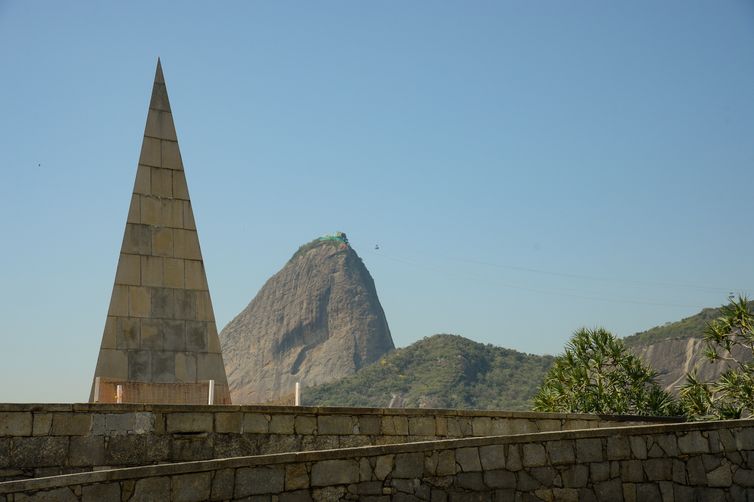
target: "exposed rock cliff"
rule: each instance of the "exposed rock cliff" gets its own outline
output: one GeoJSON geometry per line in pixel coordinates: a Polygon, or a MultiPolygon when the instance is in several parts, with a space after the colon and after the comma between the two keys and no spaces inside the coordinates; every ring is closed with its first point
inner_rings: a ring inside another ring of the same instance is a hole
{"type": "Polygon", "coordinates": [[[247,307],[222,330],[220,337],[233,404],[242,404],[276,401],[292,393],[296,381],[305,386],[321,384],[352,374],[362,367],[377,360],[394,346],[386,319],[378,298],[373,279],[357,254],[350,246],[344,234],[318,239],[300,248],[283,268],[266,283],[247,307]]]}
{"type": "MultiPolygon", "coordinates": [[[[702,381],[715,380],[731,364],[725,361],[710,363],[705,356],[705,344],[701,337],[667,339],[646,345],[638,345],[630,348],[634,353],[647,364],[658,372],[658,382],[668,391],[677,395],[680,387],[686,382],[686,374],[695,370],[702,381]]],[[[742,359],[746,358],[746,353],[742,350],[734,350],[734,356],[742,359]]]]}
{"type": "MultiPolygon", "coordinates": [[[[715,380],[730,364],[722,360],[712,364],[704,357],[705,345],[703,341],[703,334],[707,323],[720,315],[719,309],[708,308],[695,315],[675,322],[656,327],[644,332],[625,338],[626,345],[647,364],[658,372],[658,382],[669,391],[677,395],[680,386],[684,385],[686,373],[695,370],[701,379],[706,381],[715,380]]],[[[733,355],[740,360],[746,360],[751,356],[742,350],[736,350],[733,355]]]]}

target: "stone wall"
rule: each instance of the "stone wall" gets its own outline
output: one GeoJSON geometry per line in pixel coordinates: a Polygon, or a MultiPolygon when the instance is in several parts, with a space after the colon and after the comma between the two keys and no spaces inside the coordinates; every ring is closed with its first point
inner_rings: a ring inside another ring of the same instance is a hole
{"type": "Polygon", "coordinates": [[[754,419],[600,429],[449,440],[241,458],[133,468],[38,479],[0,483],[0,502],[29,500],[117,501],[166,500],[186,502],[204,500],[244,500],[288,502],[354,500],[389,501],[549,500],[576,501],[727,501],[750,500],[754,497],[754,419]]]}
{"type": "Polygon", "coordinates": [[[669,419],[629,417],[601,417],[590,415],[476,411],[237,406],[119,405],[96,404],[36,405],[15,405],[1,404],[0,409],[0,480],[6,480],[80,472],[107,467],[122,467],[287,452],[317,450],[453,438],[592,428],[640,423],[655,423],[669,419]]]}

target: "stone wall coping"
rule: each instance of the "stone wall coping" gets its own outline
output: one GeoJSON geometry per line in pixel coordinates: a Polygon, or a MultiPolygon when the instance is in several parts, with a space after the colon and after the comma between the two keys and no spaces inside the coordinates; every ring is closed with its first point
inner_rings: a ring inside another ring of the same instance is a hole
{"type": "Polygon", "coordinates": [[[485,437],[453,439],[326,450],[273,454],[146,466],[106,470],[5,482],[0,482],[0,494],[34,491],[62,487],[152,477],[158,477],[244,467],[265,466],[298,462],[313,462],[325,460],[348,459],[394,454],[420,452],[439,449],[453,449],[494,445],[543,442],[617,436],[651,435],[754,427],[754,419],[734,420],[600,428],[485,437]]]}
{"type": "Polygon", "coordinates": [[[0,403],[0,412],[34,412],[38,413],[55,412],[125,413],[136,412],[173,413],[200,413],[238,412],[249,413],[311,415],[353,415],[430,416],[484,417],[530,419],[569,419],[573,420],[646,422],[659,423],[676,423],[684,421],[683,417],[666,417],[619,415],[598,415],[594,414],[527,412],[495,410],[472,410],[413,408],[379,408],[280,406],[252,405],[184,405],[75,403],[66,404],[26,403],[0,403]]]}

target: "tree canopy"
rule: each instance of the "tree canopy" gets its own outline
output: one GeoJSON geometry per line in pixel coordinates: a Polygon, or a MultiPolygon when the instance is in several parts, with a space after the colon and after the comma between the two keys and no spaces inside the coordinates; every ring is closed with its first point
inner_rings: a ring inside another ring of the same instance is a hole
{"type": "Polygon", "coordinates": [[[706,346],[706,357],[709,362],[726,361],[729,366],[714,382],[701,382],[694,372],[687,374],[687,382],[680,391],[681,401],[689,417],[696,419],[723,419],[751,417],[754,413],[754,341],[754,315],[751,304],[745,296],[741,296],[720,308],[721,315],[707,325],[704,335],[706,346]]]}
{"type": "Polygon", "coordinates": [[[630,353],[622,341],[603,328],[590,329],[583,328],[575,332],[566,346],[564,353],[556,358],[541,387],[534,398],[534,407],[536,411],[557,412],[574,412],[608,414],[657,415],[679,415],[678,403],[655,382],[656,373],[630,353]]]}

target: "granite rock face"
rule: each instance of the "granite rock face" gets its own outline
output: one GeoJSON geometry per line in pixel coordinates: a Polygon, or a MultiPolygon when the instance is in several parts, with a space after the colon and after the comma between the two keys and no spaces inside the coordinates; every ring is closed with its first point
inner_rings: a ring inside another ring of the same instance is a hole
{"type": "MultiPolygon", "coordinates": [[[[686,374],[695,371],[702,381],[714,381],[726,370],[734,366],[729,361],[721,360],[713,363],[708,361],[705,356],[705,341],[700,337],[671,338],[644,345],[634,345],[630,350],[658,373],[657,378],[659,384],[674,395],[678,395],[679,389],[686,381],[686,374]]],[[[733,355],[737,360],[746,361],[752,358],[740,347],[736,347],[733,351],[733,355]]]]}
{"type": "Polygon", "coordinates": [[[270,278],[247,307],[222,330],[220,337],[232,399],[235,404],[278,402],[292,395],[297,380],[304,387],[329,382],[354,373],[362,367],[375,361],[394,348],[386,317],[380,304],[372,277],[355,251],[350,247],[344,234],[337,238],[319,239],[303,246],[276,275],[270,278]]]}

